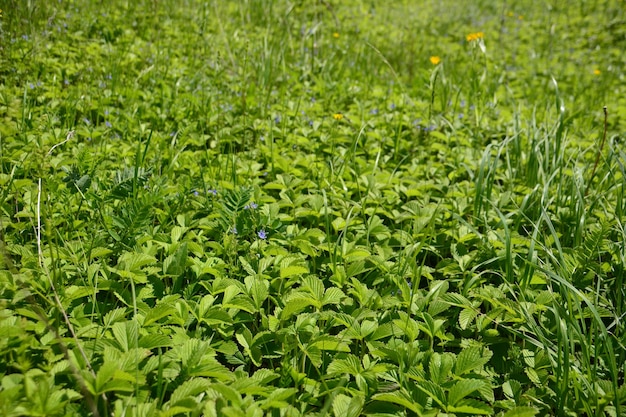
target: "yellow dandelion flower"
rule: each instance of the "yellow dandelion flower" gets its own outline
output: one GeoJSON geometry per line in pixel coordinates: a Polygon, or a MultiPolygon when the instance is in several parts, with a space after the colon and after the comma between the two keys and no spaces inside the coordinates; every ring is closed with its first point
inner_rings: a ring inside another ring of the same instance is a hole
{"type": "Polygon", "coordinates": [[[518,18],[519,20],[523,20],[524,18],[524,16],[523,15],[519,15],[518,18]]]}
{"type": "Polygon", "coordinates": [[[515,14],[511,11],[510,11],[507,13],[508,17],[513,17],[514,15],[515,14]]]}
{"type": "Polygon", "coordinates": [[[334,113],[332,117],[336,120],[342,120],[344,116],[342,115],[344,114],[338,113],[334,113]]]}
{"type": "Polygon", "coordinates": [[[431,64],[436,65],[437,65],[441,62],[441,58],[438,56],[431,56],[429,60],[430,60],[431,64]]]}
{"type": "Polygon", "coordinates": [[[601,72],[599,69],[594,69],[593,71],[594,75],[598,76],[599,74],[600,76],[601,72]]]}
{"type": "Polygon", "coordinates": [[[478,41],[476,40],[483,39],[484,35],[484,33],[482,32],[474,32],[476,33],[471,33],[467,35],[466,34],[466,38],[467,42],[478,41]]]}
{"type": "Polygon", "coordinates": [[[337,39],[338,37],[339,39],[340,35],[338,32],[334,32],[333,35],[333,37],[337,39]]]}

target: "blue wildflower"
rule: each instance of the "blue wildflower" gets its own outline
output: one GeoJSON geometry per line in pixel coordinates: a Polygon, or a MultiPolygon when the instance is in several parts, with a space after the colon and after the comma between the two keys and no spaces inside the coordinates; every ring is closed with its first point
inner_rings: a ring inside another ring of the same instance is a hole
{"type": "Polygon", "coordinates": [[[257,234],[259,238],[265,240],[267,237],[266,231],[263,229],[261,230],[257,233],[257,234]]]}

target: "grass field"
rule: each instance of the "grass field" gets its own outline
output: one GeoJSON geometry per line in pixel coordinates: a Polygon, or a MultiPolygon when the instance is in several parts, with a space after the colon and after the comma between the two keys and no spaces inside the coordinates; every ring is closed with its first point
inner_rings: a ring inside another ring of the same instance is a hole
{"type": "Polygon", "coordinates": [[[0,0],[0,416],[451,416],[626,416],[626,179],[626,2],[619,0],[498,0],[345,0],[179,0],[44,1],[0,0]]]}

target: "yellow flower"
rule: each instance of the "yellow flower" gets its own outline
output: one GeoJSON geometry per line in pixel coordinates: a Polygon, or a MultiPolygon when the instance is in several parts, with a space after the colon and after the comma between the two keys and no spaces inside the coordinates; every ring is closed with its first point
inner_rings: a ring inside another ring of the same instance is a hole
{"type": "Polygon", "coordinates": [[[344,116],[342,115],[344,114],[338,113],[334,113],[332,117],[336,120],[342,120],[344,116]]]}
{"type": "Polygon", "coordinates": [[[594,75],[598,76],[599,74],[600,76],[601,72],[599,69],[594,69],[593,71],[594,75]]]}
{"type": "Polygon", "coordinates": [[[333,37],[337,39],[338,37],[339,39],[340,35],[338,32],[334,32],[333,35],[333,37]]]}
{"type": "Polygon", "coordinates": [[[484,35],[484,33],[482,32],[474,32],[476,33],[471,33],[467,35],[466,34],[466,38],[467,42],[478,41],[476,40],[483,39],[484,35]]]}
{"type": "Polygon", "coordinates": [[[2,18],[2,9],[0,9],[0,18],[2,18]]]}
{"type": "Polygon", "coordinates": [[[430,60],[431,64],[436,65],[440,63],[441,62],[441,58],[438,56],[431,56],[429,60],[430,60]]]}

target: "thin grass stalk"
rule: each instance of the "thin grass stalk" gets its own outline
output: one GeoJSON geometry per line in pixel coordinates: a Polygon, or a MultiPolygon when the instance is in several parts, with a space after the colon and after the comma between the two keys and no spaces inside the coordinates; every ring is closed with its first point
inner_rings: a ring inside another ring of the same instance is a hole
{"type": "Polygon", "coordinates": [[[607,106],[603,106],[604,118],[604,124],[602,140],[599,147],[597,152],[596,157],[594,164],[588,183],[587,188],[585,191],[585,196],[587,196],[589,191],[589,187],[590,187],[593,181],[603,148],[606,141],[607,128],[608,116],[608,111],[607,106]]]}

